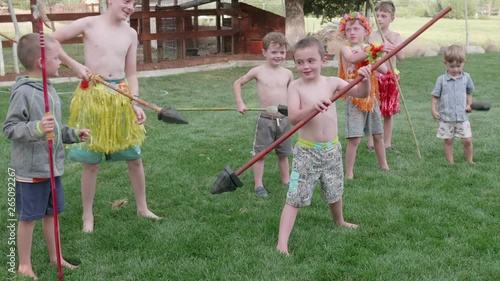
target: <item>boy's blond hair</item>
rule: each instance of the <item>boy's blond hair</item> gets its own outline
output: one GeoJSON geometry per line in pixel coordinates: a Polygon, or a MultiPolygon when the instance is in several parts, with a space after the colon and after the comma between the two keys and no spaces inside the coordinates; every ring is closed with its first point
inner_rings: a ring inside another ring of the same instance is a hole
{"type": "Polygon", "coordinates": [[[262,40],[263,42],[263,49],[266,50],[273,44],[277,44],[279,47],[283,46],[287,47],[288,45],[286,38],[284,34],[280,32],[271,32],[267,34],[266,34],[262,40]]]}
{"type": "MultiPolygon", "coordinates": [[[[21,63],[25,68],[25,69],[29,71],[34,69],[36,64],[35,64],[37,60],[41,58],[40,39],[39,34],[35,33],[31,33],[23,36],[19,39],[17,49],[18,57],[21,63]]],[[[50,48],[56,41],[49,36],[45,35],[44,37],[45,39],[46,49],[50,49],[50,48]]]]}
{"type": "Polygon", "coordinates": [[[307,37],[298,41],[294,47],[294,51],[295,51],[307,48],[307,47],[311,47],[316,46],[321,57],[322,58],[327,54],[323,45],[317,38],[313,37],[307,37]]]}
{"type": "Polygon", "coordinates": [[[393,17],[395,16],[396,9],[395,6],[392,1],[384,1],[377,3],[377,5],[375,7],[375,11],[387,12],[388,13],[393,17]]]}
{"type": "Polygon", "coordinates": [[[462,46],[458,45],[451,45],[445,50],[444,55],[445,61],[449,63],[457,62],[458,63],[464,63],[466,59],[466,54],[465,50],[462,46]]]}

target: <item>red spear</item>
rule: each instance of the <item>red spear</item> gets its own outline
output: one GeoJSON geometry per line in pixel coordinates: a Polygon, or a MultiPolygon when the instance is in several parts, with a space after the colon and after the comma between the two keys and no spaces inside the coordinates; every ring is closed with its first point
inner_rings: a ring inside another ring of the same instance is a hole
{"type": "MultiPolygon", "coordinates": [[[[214,183],[211,190],[211,194],[217,194],[235,190],[239,187],[243,186],[243,182],[237,177],[250,167],[298,130],[318,114],[320,111],[314,110],[292,128],[274,142],[267,147],[235,172],[227,165],[214,183]]],[[[372,65],[372,71],[374,71],[382,64],[396,54],[431,26],[438,20],[451,11],[450,6],[438,14],[392,51],[388,53],[378,61],[372,65]]],[[[364,79],[362,76],[359,76],[351,82],[345,87],[330,99],[332,103],[364,79]]]]}
{"type": "MultiPolygon", "coordinates": [[[[50,174],[51,191],[52,195],[53,207],[55,243],[56,246],[57,262],[59,281],[63,280],[61,251],[60,247],[59,226],[58,219],[57,200],[55,180],[54,170],[53,147],[53,139],[54,135],[53,132],[47,132],[46,136],[48,147],[50,174]]],[[[46,67],[45,42],[44,33],[44,24],[48,26],[48,19],[46,16],[44,3],[40,0],[37,0],[36,5],[33,5],[33,17],[38,20],[38,26],[40,38],[41,58],[42,69],[43,89],[45,109],[45,116],[51,116],[48,92],[48,87],[46,67]]]]}

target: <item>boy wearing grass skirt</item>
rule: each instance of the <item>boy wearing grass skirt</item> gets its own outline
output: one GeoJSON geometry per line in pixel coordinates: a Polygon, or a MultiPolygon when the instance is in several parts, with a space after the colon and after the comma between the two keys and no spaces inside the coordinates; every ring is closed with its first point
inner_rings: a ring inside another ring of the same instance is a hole
{"type": "Polygon", "coordinates": [[[140,150],[140,145],[145,139],[143,125],[146,120],[146,116],[142,109],[134,104],[126,97],[102,85],[98,85],[88,80],[87,73],[91,72],[99,75],[104,79],[120,88],[127,90],[134,96],[138,96],[138,82],[136,70],[137,32],[129,26],[126,21],[134,11],[135,1],[127,0],[108,0],[108,8],[105,14],[78,19],[65,27],[59,29],[52,34],[53,38],[61,42],[83,35],[85,65],[80,64],[62,51],[61,60],[72,69],[77,76],[83,79],[76,90],[71,103],[70,124],[78,128],[83,126],[92,130],[93,134],[89,140],[88,144],[70,147],[69,158],[75,161],[83,163],[83,170],[81,180],[83,211],[83,232],[93,232],[94,220],[92,209],[96,186],[97,175],[101,161],[126,161],[137,205],[137,215],[156,219],[160,218],[149,210],[146,201],[144,168],[142,162],[140,150]]]}
{"type": "MultiPolygon", "coordinates": [[[[337,114],[335,105],[330,99],[336,92],[341,90],[349,84],[344,80],[336,77],[326,77],[321,75],[321,69],[326,61],[324,46],[316,38],[306,38],[299,41],[295,46],[294,61],[301,78],[293,81],[288,88],[288,109],[290,122],[295,125],[313,111],[321,111],[317,115],[298,130],[298,141],[293,150],[293,161],[289,187],[285,204],[280,221],[278,242],[276,247],[279,252],[288,255],[288,241],[297,215],[300,208],[310,205],[315,185],[320,181],[324,201],[328,203],[333,220],[337,225],[348,228],[356,228],[357,225],[346,222],[343,217],[342,206],[342,199],[344,180],[342,158],[342,147],[338,140],[337,114]]],[[[371,66],[360,67],[357,73],[365,78],[358,85],[349,90],[346,94],[353,97],[366,98],[370,91],[370,76],[371,66]]]]}

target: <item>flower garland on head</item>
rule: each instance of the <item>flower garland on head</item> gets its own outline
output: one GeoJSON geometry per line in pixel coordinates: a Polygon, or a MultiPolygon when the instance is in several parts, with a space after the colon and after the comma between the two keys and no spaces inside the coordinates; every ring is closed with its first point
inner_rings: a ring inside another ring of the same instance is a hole
{"type": "Polygon", "coordinates": [[[371,65],[371,64],[375,63],[376,60],[380,59],[383,55],[383,50],[384,46],[378,42],[376,42],[369,44],[365,49],[365,50],[367,57],[365,61],[367,61],[367,63],[371,65]]]}
{"type": "Polygon", "coordinates": [[[358,12],[354,12],[350,14],[346,14],[341,18],[339,26],[339,30],[345,37],[345,32],[347,22],[351,20],[359,20],[361,24],[365,29],[367,33],[367,37],[371,32],[371,26],[365,16],[358,12]]]}

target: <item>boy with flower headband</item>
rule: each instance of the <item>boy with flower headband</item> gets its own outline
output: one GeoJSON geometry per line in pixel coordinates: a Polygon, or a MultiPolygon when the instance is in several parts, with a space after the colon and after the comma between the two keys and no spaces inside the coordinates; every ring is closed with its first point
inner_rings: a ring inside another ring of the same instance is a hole
{"type": "Polygon", "coordinates": [[[137,96],[139,91],[136,69],[136,57],[138,40],[136,31],[129,26],[126,21],[134,11],[135,0],[107,0],[108,8],[105,14],[79,19],[53,33],[52,37],[61,42],[83,35],[85,66],[71,58],[61,49],[61,60],[72,69],[75,74],[84,80],[76,90],[71,103],[70,124],[78,128],[83,127],[91,129],[93,133],[87,144],[72,146],[69,153],[69,158],[75,161],[83,163],[83,170],[81,180],[83,211],[83,232],[93,232],[94,220],[92,209],[96,186],[96,182],[99,165],[104,157],[108,161],[127,161],[130,179],[132,184],[137,205],[137,215],[144,217],[159,219],[160,218],[149,210],[146,202],[144,170],[139,145],[144,141],[145,137],[142,124],[146,121],[146,116],[141,108],[132,103],[131,100],[100,84],[88,83],[87,73],[91,72],[100,75],[109,82],[119,87],[127,90],[133,95],[137,96]]]}
{"type": "MultiPolygon", "coordinates": [[[[381,169],[385,170],[389,170],[386,157],[382,135],[383,131],[380,110],[376,94],[378,90],[378,81],[376,73],[372,73],[370,95],[366,98],[362,99],[358,98],[346,98],[346,137],[348,141],[346,152],[346,179],[354,179],[354,164],[357,150],[363,134],[372,135],[374,139],[376,155],[381,169]]],[[[381,56],[383,48],[380,44],[365,45],[364,41],[371,31],[371,26],[365,17],[358,12],[350,14],[345,14],[340,22],[339,29],[342,34],[347,38],[348,43],[340,49],[340,55],[338,72],[338,77],[350,82],[357,77],[357,70],[364,65],[374,62],[377,58],[381,56]]],[[[384,73],[388,70],[385,65],[381,65],[378,69],[379,72],[384,73]]]]}
{"type": "MultiPolygon", "coordinates": [[[[392,145],[393,114],[394,115],[400,112],[399,93],[395,78],[399,83],[400,79],[399,72],[396,68],[396,60],[403,60],[404,56],[403,52],[398,52],[391,58],[391,62],[387,61],[385,64],[389,71],[384,75],[379,74],[378,82],[380,97],[380,106],[382,117],[383,115],[384,141],[386,150],[396,151],[392,145]],[[391,63],[394,68],[395,69],[391,69],[391,63]]],[[[384,50],[389,52],[402,43],[402,37],[397,33],[389,30],[389,26],[394,20],[396,10],[394,4],[390,1],[381,1],[375,7],[375,14],[381,30],[371,33],[368,40],[370,42],[383,42],[382,35],[385,40],[384,45],[384,50]]],[[[373,139],[369,137],[368,142],[368,148],[373,150],[373,139]]]]}

